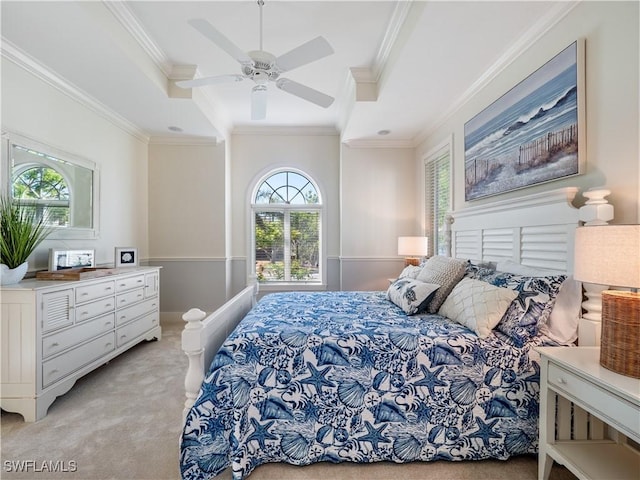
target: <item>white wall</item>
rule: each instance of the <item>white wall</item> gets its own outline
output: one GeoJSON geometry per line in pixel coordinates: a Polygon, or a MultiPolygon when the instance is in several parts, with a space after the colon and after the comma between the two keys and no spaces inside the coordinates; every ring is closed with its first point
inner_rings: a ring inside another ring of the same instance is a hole
{"type": "Polygon", "coordinates": [[[197,307],[210,312],[226,300],[227,269],[225,247],[225,146],[211,141],[176,142],[172,140],[153,139],[149,147],[149,227],[150,263],[162,267],[161,312],[183,312],[192,307],[197,307]]]}
{"type": "MultiPolygon", "coordinates": [[[[605,185],[614,192],[607,198],[615,207],[615,223],[638,223],[640,219],[639,176],[639,80],[639,2],[582,2],[503,71],[427,137],[417,150],[416,172],[421,169],[424,154],[453,132],[454,139],[454,209],[464,208],[464,123],[521,81],[564,48],[579,38],[585,38],[586,60],[586,151],[587,158],[585,174],[504,194],[498,198],[516,198],[521,195],[567,186],[578,186],[582,191],[597,186],[605,185]]],[[[475,205],[491,201],[494,197],[471,202],[475,205]]],[[[580,196],[577,200],[578,205],[584,201],[580,196]]]]}
{"type": "Polygon", "coordinates": [[[402,259],[397,256],[397,236],[424,234],[420,219],[421,203],[416,201],[417,196],[414,169],[414,150],[410,148],[351,148],[343,144],[340,175],[342,196],[341,201],[341,285],[343,290],[379,290],[388,288],[388,278],[394,278],[401,270],[404,264],[402,259]]]}
{"type": "Polygon", "coordinates": [[[94,248],[98,264],[114,263],[114,246],[136,246],[141,260],[148,257],[148,239],[147,142],[125,131],[110,120],[81,104],[11,61],[2,57],[2,129],[6,129],[94,162],[99,166],[101,187],[100,210],[100,238],[92,240],[45,240],[30,260],[30,270],[47,268],[48,248],[94,248]]]}

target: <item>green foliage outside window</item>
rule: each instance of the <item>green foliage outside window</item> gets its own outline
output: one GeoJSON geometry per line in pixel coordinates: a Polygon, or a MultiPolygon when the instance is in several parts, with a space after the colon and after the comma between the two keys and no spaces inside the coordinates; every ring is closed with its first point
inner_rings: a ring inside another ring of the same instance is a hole
{"type": "Polygon", "coordinates": [[[66,183],[62,175],[54,169],[44,166],[35,166],[20,172],[14,179],[12,185],[12,195],[15,200],[20,200],[23,209],[29,210],[35,219],[46,218],[47,225],[68,226],[70,221],[69,204],[69,191],[66,183]]]}

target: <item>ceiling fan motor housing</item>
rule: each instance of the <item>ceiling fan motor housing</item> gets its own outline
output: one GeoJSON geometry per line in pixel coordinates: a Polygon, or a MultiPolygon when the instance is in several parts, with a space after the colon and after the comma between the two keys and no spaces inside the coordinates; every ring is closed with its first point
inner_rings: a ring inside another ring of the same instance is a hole
{"type": "Polygon", "coordinates": [[[242,73],[259,84],[263,84],[269,81],[275,81],[279,75],[275,63],[276,57],[268,52],[262,51],[251,51],[247,53],[253,61],[253,64],[242,64],[242,73]]]}

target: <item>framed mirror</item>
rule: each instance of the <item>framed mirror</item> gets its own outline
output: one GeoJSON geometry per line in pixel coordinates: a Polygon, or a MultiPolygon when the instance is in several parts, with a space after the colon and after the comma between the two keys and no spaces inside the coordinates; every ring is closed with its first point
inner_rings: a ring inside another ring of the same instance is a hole
{"type": "Polygon", "coordinates": [[[3,132],[3,145],[2,166],[4,181],[1,190],[34,211],[38,217],[44,216],[49,224],[56,227],[49,239],[80,239],[97,238],[99,234],[99,172],[96,163],[14,133],[3,132]]]}

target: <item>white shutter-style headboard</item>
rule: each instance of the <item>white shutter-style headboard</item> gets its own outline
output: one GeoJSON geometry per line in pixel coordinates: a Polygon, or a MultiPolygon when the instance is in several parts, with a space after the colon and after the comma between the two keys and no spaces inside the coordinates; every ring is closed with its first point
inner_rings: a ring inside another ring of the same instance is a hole
{"type": "Polygon", "coordinates": [[[503,260],[509,260],[528,266],[553,270],[569,274],[573,274],[573,254],[575,230],[579,223],[578,209],[573,206],[572,202],[578,190],[575,186],[469,207],[452,213],[451,237],[453,257],[469,259],[474,262],[495,262],[503,260]]]}

